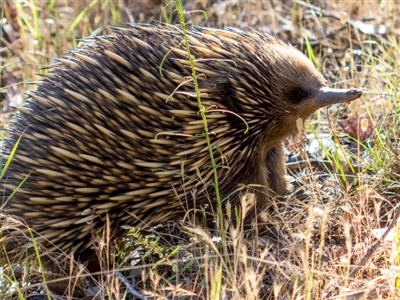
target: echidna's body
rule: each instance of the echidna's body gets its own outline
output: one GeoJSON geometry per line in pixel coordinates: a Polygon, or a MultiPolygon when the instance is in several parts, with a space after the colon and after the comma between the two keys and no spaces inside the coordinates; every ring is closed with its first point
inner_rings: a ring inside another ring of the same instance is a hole
{"type": "MultiPolygon", "coordinates": [[[[55,250],[51,243],[63,250],[82,250],[90,246],[93,235],[102,231],[108,213],[112,231],[117,232],[121,225],[137,225],[142,222],[153,224],[180,216],[189,209],[215,204],[212,170],[193,83],[190,79],[191,69],[188,61],[181,28],[164,25],[139,25],[126,29],[116,29],[116,36],[95,38],[93,43],[63,59],[32,96],[13,126],[11,137],[6,143],[6,155],[21,135],[17,151],[3,181],[6,199],[29,174],[27,180],[7,204],[5,211],[20,218],[39,234],[38,240],[50,250],[55,250]]],[[[328,90],[324,79],[305,56],[288,44],[252,30],[220,30],[193,28],[188,30],[190,49],[195,58],[202,103],[208,111],[207,119],[218,170],[222,197],[229,197],[236,204],[238,196],[231,193],[239,186],[256,185],[258,207],[263,207],[271,193],[283,194],[285,190],[284,168],[281,142],[283,138],[296,132],[296,119],[305,119],[318,108],[329,104],[352,100],[359,97],[361,92],[354,90],[333,92],[328,90]]]]}

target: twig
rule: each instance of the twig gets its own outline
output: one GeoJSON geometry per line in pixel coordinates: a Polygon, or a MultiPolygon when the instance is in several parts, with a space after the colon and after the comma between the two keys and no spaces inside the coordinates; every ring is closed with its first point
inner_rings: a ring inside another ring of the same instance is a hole
{"type": "Polygon", "coordinates": [[[121,272],[117,271],[115,273],[119,279],[120,279],[122,283],[124,283],[126,287],[127,287],[131,294],[138,298],[138,299],[143,300],[149,300],[137,291],[135,289],[128,280],[121,272]]]}

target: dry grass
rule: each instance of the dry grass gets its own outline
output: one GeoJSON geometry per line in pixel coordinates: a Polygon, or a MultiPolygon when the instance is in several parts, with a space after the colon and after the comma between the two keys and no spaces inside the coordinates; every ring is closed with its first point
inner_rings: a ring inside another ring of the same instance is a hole
{"type": "MultiPolygon", "coordinates": [[[[204,0],[185,4],[186,11],[193,11],[187,18],[192,24],[217,27],[230,26],[238,27],[249,26],[264,30],[294,43],[312,59],[332,85],[339,87],[360,87],[365,89],[364,98],[343,109],[331,108],[317,113],[305,129],[305,133],[334,132],[341,143],[342,158],[325,152],[331,162],[327,167],[305,167],[294,169],[290,174],[293,188],[285,200],[276,200],[265,214],[265,224],[256,225],[250,230],[233,224],[228,213],[225,217],[225,238],[221,240],[218,233],[187,221],[184,226],[173,224],[145,234],[132,231],[133,238],[119,252],[112,257],[111,241],[99,249],[101,275],[89,274],[72,260],[65,260],[67,274],[42,273],[37,263],[16,267],[4,273],[0,285],[1,298],[19,299],[24,299],[38,290],[59,295],[80,298],[95,294],[98,299],[131,297],[117,275],[117,270],[124,272],[139,292],[151,299],[322,299],[329,293],[335,299],[399,299],[398,280],[400,257],[398,236],[381,242],[371,253],[370,257],[353,276],[349,275],[378,240],[374,234],[375,229],[386,228],[395,218],[399,201],[400,156],[398,131],[400,106],[398,100],[400,53],[400,6],[394,1],[284,1],[222,2],[204,0]],[[373,133],[363,136],[356,122],[366,120],[373,133]],[[337,126],[337,119],[353,121],[352,125],[337,126]],[[353,138],[342,135],[354,130],[353,138]],[[207,12],[207,19],[196,9],[207,12]],[[84,281],[91,277],[89,287],[84,281]]],[[[124,22],[147,22],[154,19],[177,24],[174,2],[146,1],[10,1],[0,0],[0,11],[10,26],[4,26],[0,50],[3,93],[2,129],[6,129],[9,115],[13,110],[8,104],[21,105],[23,91],[34,86],[43,67],[54,64],[54,59],[77,46],[81,37],[111,33],[109,26],[122,26],[124,22]]],[[[288,141],[288,149],[301,150],[308,141],[301,139],[297,142],[288,141]]],[[[242,215],[252,200],[250,195],[242,200],[242,215]]],[[[227,208],[231,215],[237,214],[234,208],[227,208]]]]}

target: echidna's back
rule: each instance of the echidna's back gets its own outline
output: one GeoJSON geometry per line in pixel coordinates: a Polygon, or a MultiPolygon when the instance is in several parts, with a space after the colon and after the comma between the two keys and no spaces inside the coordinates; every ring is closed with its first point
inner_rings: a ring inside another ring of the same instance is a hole
{"type": "Polygon", "coordinates": [[[86,47],[61,60],[61,65],[57,67],[32,95],[30,100],[15,121],[10,138],[6,144],[6,155],[21,135],[16,154],[5,176],[6,198],[28,177],[6,206],[6,212],[19,217],[42,236],[38,241],[51,248],[45,240],[49,240],[62,250],[80,249],[89,245],[93,234],[101,233],[107,212],[114,232],[123,224],[137,225],[141,222],[155,224],[179,214],[186,204],[184,189],[200,183],[194,171],[197,167],[202,172],[210,172],[201,166],[209,161],[204,138],[194,136],[203,134],[203,127],[195,99],[179,93],[189,91],[193,94],[193,85],[186,83],[174,92],[190,73],[190,66],[184,65],[177,59],[186,59],[181,42],[181,31],[174,27],[141,26],[137,28],[117,30],[116,36],[96,38],[86,47]],[[187,168],[184,175],[181,169],[183,165],[187,168]],[[173,47],[177,47],[176,51],[168,53],[173,47]]]}

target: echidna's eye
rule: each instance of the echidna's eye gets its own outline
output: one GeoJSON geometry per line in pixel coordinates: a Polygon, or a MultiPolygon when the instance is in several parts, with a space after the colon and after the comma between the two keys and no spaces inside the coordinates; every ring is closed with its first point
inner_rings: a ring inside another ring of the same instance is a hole
{"type": "Polygon", "coordinates": [[[290,101],[294,104],[296,104],[300,103],[308,97],[308,92],[301,88],[294,88],[294,89],[290,91],[289,96],[290,101]]]}

